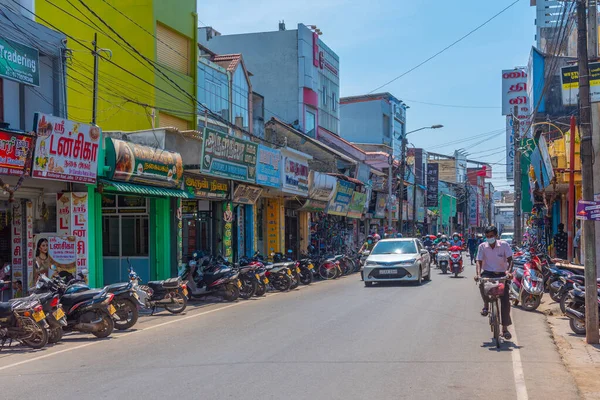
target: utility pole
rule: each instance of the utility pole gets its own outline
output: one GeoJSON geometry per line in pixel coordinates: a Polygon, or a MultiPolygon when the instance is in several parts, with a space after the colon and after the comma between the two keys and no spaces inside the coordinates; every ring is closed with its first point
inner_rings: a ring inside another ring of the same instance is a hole
{"type": "Polygon", "coordinates": [[[413,212],[412,237],[416,236],[417,218],[416,200],[417,184],[417,178],[416,174],[417,168],[416,162],[416,158],[415,156],[414,169],[415,173],[414,175],[414,179],[412,205],[413,212]]]}
{"type": "Polygon", "coordinates": [[[406,147],[407,141],[406,137],[407,133],[402,137],[401,153],[400,174],[400,196],[399,207],[400,207],[399,212],[399,233],[403,233],[404,217],[403,213],[404,195],[404,186],[405,182],[404,179],[405,175],[406,153],[406,147]]]}
{"type": "MultiPolygon", "coordinates": [[[[580,150],[581,154],[582,174],[583,200],[594,201],[593,176],[593,159],[591,113],[587,39],[586,0],[577,0],[576,4],[578,33],[577,38],[578,72],[579,78],[579,105],[581,140],[580,150]]],[[[598,344],[600,337],[598,327],[597,285],[595,238],[595,223],[592,219],[583,222],[585,273],[585,311],[586,341],[590,344],[598,344]]],[[[596,25],[596,21],[592,22],[596,25]]]]}
{"type": "Polygon", "coordinates": [[[94,74],[93,81],[93,92],[92,117],[91,124],[96,126],[97,114],[98,90],[98,59],[99,55],[97,49],[97,33],[94,33],[93,48],[92,54],[94,58],[93,73],[94,74]]]}
{"type": "Polygon", "coordinates": [[[521,162],[520,139],[520,121],[518,117],[518,106],[515,106],[514,109],[512,119],[513,117],[514,165],[514,182],[515,192],[514,215],[514,239],[519,245],[522,243],[521,210],[522,187],[521,186],[521,162]]]}
{"type": "MultiPolygon", "coordinates": [[[[392,171],[393,169],[394,159],[391,153],[388,158],[388,162],[389,166],[388,171],[388,224],[388,230],[390,230],[392,226],[393,220],[392,222],[393,216],[392,208],[393,180],[393,175],[392,171]]],[[[401,213],[401,208],[400,211],[401,213]]]]}

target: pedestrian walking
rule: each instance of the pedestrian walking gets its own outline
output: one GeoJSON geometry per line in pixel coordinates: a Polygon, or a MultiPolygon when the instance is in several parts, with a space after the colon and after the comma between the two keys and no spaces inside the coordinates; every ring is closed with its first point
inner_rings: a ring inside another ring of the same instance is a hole
{"type": "Polygon", "coordinates": [[[555,256],[560,259],[567,260],[568,258],[567,250],[568,246],[568,236],[564,229],[564,224],[559,222],[558,227],[558,232],[554,236],[553,243],[555,251],[555,256]]]}
{"type": "Polygon", "coordinates": [[[473,266],[476,256],[477,248],[479,243],[477,239],[476,238],[474,233],[472,233],[467,241],[467,245],[470,257],[471,266],[472,264],[473,266]]]}
{"type": "Polygon", "coordinates": [[[575,263],[580,264],[581,256],[580,250],[581,238],[581,230],[580,221],[577,221],[576,226],[576,231],[573,242],[574,254],[575,263]]]}

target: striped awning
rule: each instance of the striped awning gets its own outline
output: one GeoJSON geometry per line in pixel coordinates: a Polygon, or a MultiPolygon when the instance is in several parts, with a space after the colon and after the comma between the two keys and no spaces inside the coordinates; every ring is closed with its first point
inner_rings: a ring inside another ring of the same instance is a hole
{"type": "Polygon", "coordinates": [[[99,184],[102,184],[106,191],[126,193],[154,197],[168,197],[189,198],[191,199],[195,197],[186,191],[174,189],[165,188],[143,185],[122,182],[118,182],[104,179],[99,179],[99,184]]]}

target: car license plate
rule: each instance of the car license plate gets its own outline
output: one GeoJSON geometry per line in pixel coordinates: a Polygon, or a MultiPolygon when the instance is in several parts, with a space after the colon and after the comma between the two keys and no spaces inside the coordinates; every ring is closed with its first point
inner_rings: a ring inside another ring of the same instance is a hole
{"type": "Polygon", "coordinates": [[[313,269],[314,268],[313,264],[308,264],[308,269],[313,269]]]}
{"type": "Polygon", "coordinates": [[[241,288],[242,286],[242,284],[240,280],[237,281],[238,288],[241,288]]]}
{"type": "Polygon", "coordinates": [[[395,274],[398,272],[394,269],[382,269],[378,272],[383,275],[383,274],[388,275],[395,274]]]}
{"type": "Polygon", "coordinates": [[[184,296],[188,296],[188,292],[187,288],[183,288],[183,292],[184,296]]]}
{"type": "Polygon", "coordinates": [[[297,274],[298,273],[300,273],[300,269],[298,266],[296,269],[297,274]]]}
{"type": "Polygon", "coordinates": [[[260,281],[260,275],[259,274],[255,274],[256,279],[260,281]]]}
{"type": "Polygon", "coordinates": [[[265,277],[263,282],[266,284],[270,283],[269,282],[269,279],[265,277]]]}
{"type": "Polygon", "coordinates": [[[33,319],[37,322],[38,322],[42,320],[45,318],[45,313],[42,311],[38,311],[40,312],[34,312],[33,315],[33,319]]]}
{"type": "Polygon", "coordinates": [[[60,306],[53,314],[56,320],[59,320],[65,316],[64,312],[60,306]]]}
{"type": "Polygon", "coordinates": [[[115,307],[111,304],[109,304],[108,309],[110,315],[112,315],[116,313],[116,311],[115,307]]]}

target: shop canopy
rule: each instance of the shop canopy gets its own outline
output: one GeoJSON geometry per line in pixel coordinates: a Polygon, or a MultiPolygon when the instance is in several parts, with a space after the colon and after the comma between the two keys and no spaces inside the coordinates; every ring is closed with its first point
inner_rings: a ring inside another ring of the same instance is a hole
{"type": "Polygon", "coordinates": [[[136,195],[140,195],[158,197],[170,197],[187,198],[194,199],[193,195],[185,191],[181,190],[157,187],[113,181],[100,178],[99,183],[103,185],[109,191],[125,193],[136,195]]]}

